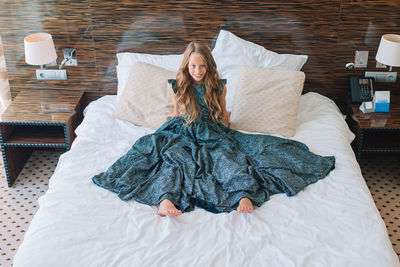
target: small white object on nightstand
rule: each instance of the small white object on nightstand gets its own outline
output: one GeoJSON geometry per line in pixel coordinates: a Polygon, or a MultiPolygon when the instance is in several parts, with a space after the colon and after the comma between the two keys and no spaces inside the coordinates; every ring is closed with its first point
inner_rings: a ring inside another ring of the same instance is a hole
{"type": "Polygon", "coordinates": [[[364,113],[369,113],[374,112],[374,106],[372,101],[367,101],[369,102],[362,102],[362,104],[360,106],[360,110],[364,113]]]}

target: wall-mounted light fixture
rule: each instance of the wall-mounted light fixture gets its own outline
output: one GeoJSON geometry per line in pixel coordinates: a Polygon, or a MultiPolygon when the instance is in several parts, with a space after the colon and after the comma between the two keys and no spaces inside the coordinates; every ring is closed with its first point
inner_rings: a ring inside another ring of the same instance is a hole
{"type": "Polygon", "coordinates": [[[400,35],[394,34],[386,34],[381,37],[381,39],[376,56],[376,60],[380,63],[389,66],[389,71],[393,70],[391,66],[400,67],[400,35]]]}
{"type": "Polygon", "coordinates": [[[42,80],[67,80],[67,74],[65,69],[61,69],[63,65],[60,65],[60,69],[44,69],[45,65],[54,61],[57,59],[57,56],[53,40],[51,35],[47,33],[36,33],[29,35],[24,38],[25,54],[25,60],[27,64],[34,65],[40,65],[41,69],[36,70],[37,79],[42,80]]]}

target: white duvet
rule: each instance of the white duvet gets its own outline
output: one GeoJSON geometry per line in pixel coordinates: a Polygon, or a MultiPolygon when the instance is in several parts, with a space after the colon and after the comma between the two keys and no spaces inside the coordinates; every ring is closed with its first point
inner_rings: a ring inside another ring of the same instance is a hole
{"type": "Polygon", "coordinates": [[[116,96],[106,96],[90,104],[85,111],[84,121],[77,129],[77,137],[70,151],[63,154],[51,179],[47,193],[39,199],[40,208],[36,214],[14,259],[14,266],[44,267],[51,266],[238,266],[400,266],[399,261],[390,243],[386,229],[363,178],[349,143],[355,137],[349,130],[335,104],[327,98],[315,93],[307,93],[301,97],[296,134],[293,139],[303,142],[315,153],[322,155],[335,155],[337,167],[325,178],[309,186],[292,198],[283,194],[275,195],[251,214],[239,214],[235,212],[214,215],[199,208],[175,218],[156,216],[157,208],[140,204],[133,201],[123,202],[116,195],[93,184],[91,180],[92,176],[107,169],[112,163],[125,153],[138,138],[153,131],[113,118],[112,113],[117,100],[116,96]]]}

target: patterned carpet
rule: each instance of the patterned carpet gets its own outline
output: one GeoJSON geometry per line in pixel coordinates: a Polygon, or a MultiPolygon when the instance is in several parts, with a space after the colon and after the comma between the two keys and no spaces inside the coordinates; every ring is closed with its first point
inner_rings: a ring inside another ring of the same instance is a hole
{"type": "Polygon", "coordinates": [[[38,209],[38,205],[37,201],[39,197],[45,193],[48,187],[48,182],[54,170],[61,152],[39,151],[35,151],[30,158],[12,188],[8,188],[7,181],[5,175],[3,162],[1,155],[0,162],[0,252],[0,266],[12,266],[12,259],[22,240],[31,220],[38,209]]]}
{"type": "Polygon", "coordinates": [[[360,163],[363,176],[365,179],[378,209],[386,225],[391,242],[395,251],[400,259],[400,166],[399,155],[381,155],[377,156],[371,155],[362,159],[360,163]]]}
{"type": "MultiPolygon", "coordinates": [[[[12,266],[12,259],[22,240],[32,218],[38,208],[37,199],[48,189],[48,182],[56,166],[59,156],[63,152],[35,151],[12,188],[8,188],[4,171],[4,166],[0,157],[0,266],[12,266]]],[[[371,156],[363,159],[360,163],[364,177],[372,194],[376,204],[386,224],[390,239],[396,252],[400,256],[400,171],[398,159],[394,156],[381,156],[377,157],[371,156]]]]}

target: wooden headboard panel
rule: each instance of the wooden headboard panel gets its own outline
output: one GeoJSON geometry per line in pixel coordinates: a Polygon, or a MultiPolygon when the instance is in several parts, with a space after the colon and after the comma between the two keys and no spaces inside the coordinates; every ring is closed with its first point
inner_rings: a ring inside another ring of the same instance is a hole
{"type": "MultiPolygon", "coordinates": [[[[375,68],[375,56],[381,35],[385,33],[400,33],[400,2],[388,0],[364,1],[357,0],[263,1],[242,0],[206,1],[189,0],[173,1],[155,0],[146,2],[123,0],[118,1],[90,0],[72,1],[42,0],[44,1],[3,1],[0,13],[0,24],[8,73],[13,97],[22,89],[46,88],[55,89],[84,90],[105,93],[115,93],[117,85],[116,70],[116,53],[125,51],[158,54],[173,54],[182,53],[189,42],[193,40],[200,40],[212,45],[213,40],[221,29],[229,30],[240,37],[261,45],[270,50],[280,53],[306,54],[310,57],[302,70],[307,74],[304,92],[315,91],[332,98],[341,106],[345,98],[349,75],[363,75],[365,70],[381,70],[375,68]],[[36,66],[30,66],[25,63],[23,39],[27,34],[44,31],[52,34],[58,53],[58,65],[62,61],[62,49],[76,46],[79,66],[75,67],[68,67],[68,81],[37,81],[35,75],[36,66]],[[369,64],[367,69],[345,70],[345,63],[354,61],[355,50],[370,50],[369,64]]],[[[399,89],[398,83],[389,86],[399,89]]]]}

